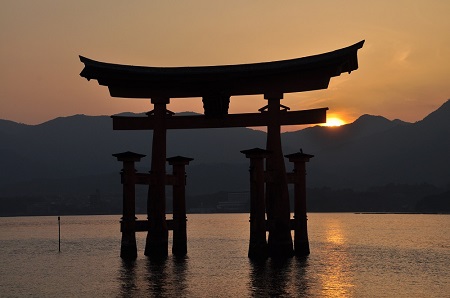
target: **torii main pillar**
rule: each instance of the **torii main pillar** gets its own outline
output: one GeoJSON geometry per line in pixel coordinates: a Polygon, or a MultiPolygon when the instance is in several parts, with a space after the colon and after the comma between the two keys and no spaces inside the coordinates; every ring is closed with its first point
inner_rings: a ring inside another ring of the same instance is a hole
{"type": "Polygon", "coordinates": [[[165,168],[166,158],[166,124],[165,119],[167,112],[166,106],[169,102],[169,98],[165,97],[159,98],[152,98],[151,101],[154,105],[154,123],[152,147],[151,170],[151,177],[154,182],[149,187],[147,206],[147,211],[149,226],[144,254],[151,257],[162,258],[168,256],[168,229],[166,221],[166,205],[165,186],[166,172],[165,168]]]}
{"type": "Polygon", "coordinates": [[[282,93],[274,95],[264,95],[268,102],[267,111],[268,115],[267,136],[266,150],[273,153],[266,159],[266,169],[270,177],[266,184],[266,209],[269,233],[268,238],[268,246],[269,256],[274,257],[285,257],[293,255],[293,245],[290,227],[290,212],[288,186],[281,141],[280,120],[284,111],[280,110],[280,101],[283,97],[282,93]]]}

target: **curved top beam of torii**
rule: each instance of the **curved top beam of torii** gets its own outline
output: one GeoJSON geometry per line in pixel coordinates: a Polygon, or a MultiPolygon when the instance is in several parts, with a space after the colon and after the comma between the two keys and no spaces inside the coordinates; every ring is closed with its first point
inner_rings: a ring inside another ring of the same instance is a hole
{"type": "Polygon", "coordinates": [[[138,98],[174,98],[201,97],[211,99],[224,99],[236,95],[264,94],[265,96],[322,89],[326,89],[331,77],[338,76],[344,72],[350,72],[358,68],[357,51],[364,45],[364,40],[350,46],[326,53],[289,60],[248,64],[213,66],[181,67],[150,67],[123,65],[100,62],[80,56],[80,61],[86,64],[80,75],[88,80],[95,79],[101,85],[108,86],[110,93],[112,97],[138,98]]]}

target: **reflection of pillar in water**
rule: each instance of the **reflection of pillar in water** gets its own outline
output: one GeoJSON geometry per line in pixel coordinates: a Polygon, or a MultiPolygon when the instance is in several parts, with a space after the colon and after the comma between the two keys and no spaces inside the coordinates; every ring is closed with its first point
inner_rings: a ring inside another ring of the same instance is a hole
{"type": "Polygon", "coordinates": [[[294,243],[295,256],[305,256],[310,254],[307,226],[306,193],[306,174],[305,163],[309,161],[314,155],[305,154],[301,151],[293,154],[286,155],[290,162],[294,163],[293,177],[294,185],[294,220],[295,224],[294,243]]]}
{"type": "Polygon", "coordinates": [[[117,280],[120,280],[120,286],[121,284],[120,291],[121,297],[127,297],[132,296],[135,291],[135,289],[139,289],[137,282],[136,273],[135,262],[130,260],[122,260],[122,262],[120,270],[120,278],[117,280]]]}
{"type": "Polygon", "coordinates": [[[283,96],[282,94],[264,95],[268,102],[267,111],[268,115],[267,138],[267,150],[272,152],[266,161],[266,170],[270,177],[266,184],[266,203],[269,235],[268,236],[268,242],[269,256],[274,257],[289,257],[293,255],[293,246],[290,228],[290,212],[287,179],[281,143],[280,119],[285,111],[280,111],[280,100],[283,96]]]}
{"type": "Polygon", "coordinates": [[[265,218],[264,183],[264,158],[267,158],[269,155],[268,151],[258,148],[240,151],[248,158],[250,158],[250,231],[250,237],[248,255],[249,258],[267,258],[268,251],[267,253],[266,229],[265,218]]]}
{"type": "Polygon", "coordinates": [[[173,191],[173,242],[172,253],[177,256],[183,256],[187,254],[187,249],[186,212],[185,191],[186,179],[185,166],[194,159],[180,156],[167,158],[168,163],[173,166],[173,174],[174,178],[173,191]]]}
{"type": "Polygon", "coordinates": [[[135,259],[137,256],[137,252],[135,232],[135,187],[136,181],[135,174],[136,172],[134,163],[146,156],[129,151],[112,155],[118,160],[123,162],[123,167],[121,175],[123,187],[123,215],[121,223],[122,238],[121,243],[121,251],[120,256],[124,259],[135,259]]]}

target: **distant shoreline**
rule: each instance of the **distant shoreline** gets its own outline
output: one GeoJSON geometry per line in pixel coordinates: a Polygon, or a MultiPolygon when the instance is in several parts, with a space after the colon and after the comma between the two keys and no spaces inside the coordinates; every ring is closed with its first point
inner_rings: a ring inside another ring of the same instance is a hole
{"type": "MultiPolygon", "coordinates": [[[[355,214],[365,214],[363,215],[372,214],[409,214],[426,215],[430,214],[443,215],[449,215],[450,213],[440,212],[352,212],[355,214]]],[[[347,213],[345,212],[332,212],[335,213],[347,213]]],[[[327,213],[325,212],[315,212],[318,213],[327,213]]]]}
{"type": "MultiPolygon", "coordinates": [[[[362,215],[387,215],[391,214],[400,215],[404,214],[405,215],[450,215],[450,213],[440,212],[427,212],[429,213],[423,212],[355,212],[351,211],[333,212],[321,212],[315,211],[313,212],[308,212],[308,214],[315,213],[325,214],[326,213],[336,213],[345,214],[343,213],[362,215]]],[[[101,213],[97,214],[91,214],[85,213],[87,214],[66,214],[54,215],[56,214],[46,215],[42,214],[38,215],[1,215],[0,218],[25,217],[49,217],[68,216],[66,217],[73,216],[110,216],[114,215],[121,216],[123,215],[118,213],[112,214],[101,213]]],[[[223,215],[230,214],[250,214],[247,212],[209,212],[201,213],[197,212],[195,213],[187,213],[187,215],[206,214],[225,214],[223,215]]],[[[147,216],[144,214],[138,214],[136,215],[147,216]]],[[[167,213],[167,215],[171,215],[173,213],[167,213]]]]}

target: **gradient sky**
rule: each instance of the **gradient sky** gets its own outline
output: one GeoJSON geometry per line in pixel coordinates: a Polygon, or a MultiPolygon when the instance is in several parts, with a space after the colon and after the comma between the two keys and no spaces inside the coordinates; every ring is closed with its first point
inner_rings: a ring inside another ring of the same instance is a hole
{"type": "MultiPolygon", "coordinates": [[[[77,114],[98,115],[109,115],[125,111],[140,112],[153,109],[148,99],[111,98],[106,88],[79,76],[83,66],[77,55],[82,55],[95,60],[123,64],[154,66],[189,66],[248,63],[289,59],[327,52],[366,40],[364,47],[358,52],[360,69],[332,79],[328,90],[287,94],[282,102],[293,110],[329,107],[328,117],[338,116],[350,122],[363,114],[381,115],[388,118],[414,122],[420,120],[450,98],[450,1],[446,0],[315,1],[234,1],[194,1],[117,1],[2,0],[0,12],[0,118],[28,124],[38,124],[57,117],[77,114]]],[[[266,104],[262,96],[231,97],[230,113],[253,112],[266,104]]],[[[168,109],[175,112],[188,111],[203,112],[200,98],[172,99],[168,109]]]]}

